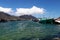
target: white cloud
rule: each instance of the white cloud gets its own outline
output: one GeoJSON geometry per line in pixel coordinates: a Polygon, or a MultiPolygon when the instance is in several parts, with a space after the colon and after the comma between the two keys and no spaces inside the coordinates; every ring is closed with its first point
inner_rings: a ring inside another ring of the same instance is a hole
{"type": "Polygon", "coordinates": [[[26,15],[37,14],[41,14],[45,13],[45,9],[43,8],[39,8],[35,6],[31,7],[33,8],[16,8],[16,11],[12,10],[12,8],[8,8],[0,7],[0,11],[7,13],[11,15],[19,16],[22,15],[26,15]]]}
{"type": "Polygon", "coordinates": [[[19,16],[20,15],[26,15],[37,14],[41,14],[45,13],[45,9],[43,8],[39,8],[35,6],[31,7],[33,8],[17,8],[15,13],[17,13],[15,14],[19,16]]]}
{"type": "Polygon", "coordinates": [[[10,13],[13,11],[12,8],[8,8],[0,7],[0,10],[1,12],[10,13]]]}

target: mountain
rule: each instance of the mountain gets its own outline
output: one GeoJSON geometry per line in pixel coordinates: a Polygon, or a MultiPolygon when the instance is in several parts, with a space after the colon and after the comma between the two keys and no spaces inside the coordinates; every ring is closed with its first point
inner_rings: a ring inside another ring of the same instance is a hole
{"type": "Polygon", "coordinates": [[[39,20],[35,17],[31,15],[23,15],[18,17],[21,18],[24,20],[30,20],[37,21],[39,20]]]}
{"type": "Polygon", "coordinates": [[[6,13],[2,12],[0,12],[0,21],[11,21],[16,20],[20,20],[20,18],[13,16],[10,15],[6,13]]]}
{"type": "Polygon", "coordinates": [[[35,17],[31,15],[24,15],[17,17],[19,16],[12,16],[6,13],[2,12],[0,12],[0,21],[3,21],[1,22],[6,21],[13,21],[20,20],[18,21],[23,20],[32,20],[37,21],[39,20],[35,17]]]}
{"type": "Polygon", "coordinates": [[[29,19],[33,19],[37,18],[31,15],[23,15],[21,16],[20,17],[20,18],[29,19]]]}

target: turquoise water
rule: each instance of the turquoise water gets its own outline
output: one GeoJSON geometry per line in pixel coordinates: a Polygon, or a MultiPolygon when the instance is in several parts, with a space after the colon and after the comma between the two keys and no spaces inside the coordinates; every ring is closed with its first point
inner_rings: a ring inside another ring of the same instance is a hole
{"type": "Polygon", "coordinates": [[[31,40],[29,39],[33,40],[33,38],[37,40],[37,38],[40,39],[42,39],[49,35],[54,35],[59,33],[60,31],[60,26],[59,25],[49,24],[41,24],[36,22],[30,21],[14,21],[10,22],[0,23],[0,40],[31,40]]]}

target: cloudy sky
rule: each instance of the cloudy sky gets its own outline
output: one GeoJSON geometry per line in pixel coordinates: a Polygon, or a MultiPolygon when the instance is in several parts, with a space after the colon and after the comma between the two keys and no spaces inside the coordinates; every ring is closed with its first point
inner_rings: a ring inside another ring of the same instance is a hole
{"type": "Polygon", "coordinates": [[[7,13],[11,15],[19,16],[22,15],[32,15],[38,17],[55,17],[53,18],[58,17],[60,16],[60,0],[0,0],[0,11],[7,13]]]}

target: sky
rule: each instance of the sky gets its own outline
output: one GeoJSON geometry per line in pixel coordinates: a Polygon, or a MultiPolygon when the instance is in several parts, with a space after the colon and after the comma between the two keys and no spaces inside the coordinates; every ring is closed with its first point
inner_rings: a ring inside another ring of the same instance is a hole
{"type": "Polygon", "coordinates": [[[55,18],[60,17],[60,0],[0,0],[0,11],[7,13],[11,15],[19,16],[22,15],[32,15],[36,17],[46,17],[50,18],[48,17],[55,18]]]}

